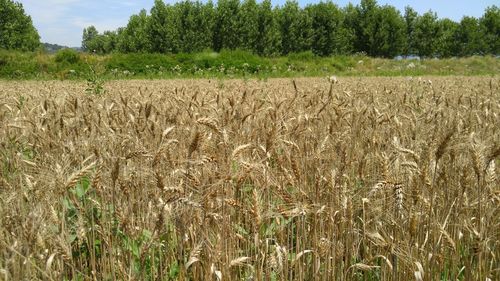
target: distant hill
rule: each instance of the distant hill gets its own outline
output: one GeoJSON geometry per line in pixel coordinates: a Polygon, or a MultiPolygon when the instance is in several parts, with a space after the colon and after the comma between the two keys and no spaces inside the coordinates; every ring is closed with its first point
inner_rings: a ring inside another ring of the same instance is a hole
{"type": "Polygon", "coordinates": [[[49,53],[54,53],[61,49],[70,48],[79,51],[81,51],[81,48],[79,47],[69,47],[56,44],[46,43],[42,43],[44,49],[49,53]]]}

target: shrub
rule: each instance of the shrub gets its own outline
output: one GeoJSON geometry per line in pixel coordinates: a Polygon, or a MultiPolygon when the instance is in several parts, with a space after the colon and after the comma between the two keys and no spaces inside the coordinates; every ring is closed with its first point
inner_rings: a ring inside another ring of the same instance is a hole
{"type": "Polygon", "coordinates": [[[196,65],[201,68],[206,69],[217,66],[217,57],[219,57],[219,53],[218,53],[211,51],[207,51],[199,53],[192,55],[194,56],[193,60],[196,65]]]}
{"type": "Polygon", "coordinates": [[[177,62],[171,56],[163,54],[132,53],[128,54],[113,54],[109,59],[106,64],[106,69],[110,70],[117,69],[123,71],[128,71],[136,73],[146,73],[153,70],[165,69],[169,69],[176,66],[177,62]]]}
{"type": "Polygon", "coordinates": [[[216,65],[223,65],[228,68],[233,67],[239,69],[245,69],[251,72],[257,72],[265,67],[271,65],[268,59],[260,57],[250,52],[242,50],[233,50],[231,51],[223,50],[215,60],[216,65]]]}
{"type": "Polygon", "coordinates": [[[55,56],[55,61],[58,63],[77,64],[80,60],[80,56],[79,53],[75,50],[67,48],[66,49],[62,49],[57,52],[55,56]]]}
{"type": "Polygon", "coordinates": [[[353,57],[347,56],[336,56],[331,58],[331,64],[333,68],[337,71],[345,71],[355,66],[356,64],[355,60],[353,57]]]}

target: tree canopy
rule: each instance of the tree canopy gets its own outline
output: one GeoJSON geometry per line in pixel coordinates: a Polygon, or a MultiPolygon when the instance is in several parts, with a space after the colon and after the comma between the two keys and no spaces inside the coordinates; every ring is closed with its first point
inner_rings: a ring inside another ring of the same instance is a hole
{"type": "Polygon", "coordinates": [[[40,47],[40,37],[37,31],[34,27],[31,18],[25,12],[21,3],[16,2],[9,0],[0,0],[0,48],[5,49],[11,49],[27,51],[32,51],[40,47]]]}
{"type": "Polygon", "coordinates": [[[215,51],[241,49],[247,50],[263,56],[274,56],[297,52],[310,51],[317,55],[324,56],[335,54],[345,54],[362,53],[377,57],[393,57],[399,55],[429,57],[469,56],[479,54],[500,54],[500,10],[497,6],[488,7],[481,18],[465,17],[458,23],[449,19],[439,19],[435,12],[429,11],[421,15],[408,6],[403,14],[393,6],[378,4],[376,0],[362,0],[358,6],[350,4],[342,9],[329,0],[301,7],[296,0],[288,0],[281,6],[272,6],[270,0],[259,2],[252,0],[219,0],[217,4],[186,0],[167,5],[163,0],[155,0],[154,6],[148,14],[145,10],[131,17],[127,26],[114,31],[107,31],[101,34],[92,26],[84,29],[82,46],[85,51],[103,53],[114,52],[188,53],[211,49],[215,51]]]}

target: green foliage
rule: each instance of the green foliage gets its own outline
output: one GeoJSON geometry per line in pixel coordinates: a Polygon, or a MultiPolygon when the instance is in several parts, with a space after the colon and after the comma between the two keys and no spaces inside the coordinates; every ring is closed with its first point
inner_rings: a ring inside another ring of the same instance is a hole
{"type": "Polygon", "coordinates": [[[55,60],[57,63],[76,64],[80,61],[80,57],[79,53],[75,50],[67,48],[58,51],[55,56],[55,60]]]}
{"type": "Polygon", "coordinates": [[[210,6],[206,6],[200,2],[182,1],[184,2],[179,2],[174,5],[174,28],[178,33],[179,36],[178,51],[187,53],[198,52],[211,47],[212,39],[212,30],[213,14],[210,6]]]}
{"type": "Polygon", "coordinates": [[[436,14],[431,11],[420,15],[410,7],[406,7],[403,16],[395,7],[387,5],[380,6],[376,0],[362,0],[359,5],[349,4],[341,9],[330,0],[308,5],[302,9],[296,0],[287,0],[284,5],[273,7],[270,0],[265,0],[259,3],[255,0],[221,0],[215,5],[210,0],[206,3],[188,0],[167,4],[161,0],[155,0],[149,14],[143,9],[139,14],[131,16],[127,26],[113,31],[106,31],[101,34],[92,26],[84,29],[82,44],[84,51],[99,54],[106,54],[114,52],[129,53],[160,53],[164,54],[197,53],[207,50],[245,50],[263,56],[269,57],[298,52],[311,51],[318,56],[343,55],[360,53],[375,57],[391,58],[400,55],[417,55],[424,58],[437,57],[468,56],[478,54],[499,54],[500,12],[496,6],[489,7],[480,19],[466,17],[459,23],[446,19],[438,19],[436,14]]]}
{"type": "Polygon", "coordinates": [[[127,25],[120,33],[119,31],[120,36],[117,45],[119,51],[127,53],[128,52],[144,52],[150,50],[151,43],[150,45],[149,37],[147,32],[148,18],[146,10],[142,10],[139,14],[131,16],[127,25]]]}
{"type": "Polygon", "coordinates": [[[451,20],[447,19],[443,19],[438,21],[439,35],[436,43],[437,55],[442,58],[451,57],[455,54],[457,42],[455,40],[455,35],[458,31],[459,25],[455,22],[451,20]]]}
{"type": "Polygon", "coordinates": [[[259,43],[259,6],[255,0],[244,0],[239,11],[238,24],[238,30],[240,34],[240,47],[245,50],[251,51],[256,50],[259,43]]]}
{"type": "Polygon", "coordinates": [[[240,0],[219,0],[217,6],[215,10],[215,20],[213,38],[213,48],[215,51],[219,51],[223,49],[228,49],[232,50],[238,48],[240,45],[240,39],[238,29],[238,16],[240,8],[240,0]]]}
{"type": "Polygon", "coordinates": [[[173,24],[169,23],[172,19],[169,15],[169,11],[163,1],[159,0],[155,0],[154,6],[152,7],[150,17],[146,30],[150,44],[151,50],[160,53],[164,53],[173,51],[172,40],[173,35],[170,32],[169,26],[173,24]]]}
{"type": "Polygon", "coordinates": [[[404,20],[405,20],[406,42],[403,52],[406,55],[413,55],[417,54],[417,51],[415,37],[416,22],[418,18],[418,13],[412,8],[406,5],[405,9],[404,20]]]}
{"type": "Polygon", "coordinates": [[[402,53],[405,45],[405,23],[403,18],[399,12],[393,6],[383,6],[377,11],[376,20],[376,24],[377,28],[375,28],[373,36],[370,41],[370,55],[375,56],[392,58],[402,53]]]}
{"type": "Polygon", "coordinates": [[[362,0],[360,4],[356,9],[357,10],[357,14],[355,26],[356,34],[356,47],[359,51],[367,54],[371,54],[371,46],[374,42],[374,34],[376,26],[376,21],[378,6],[375,0],[362,0]]]}
{"type": "MultiPolygon", "coordinates": [[[[303,31],[309,28],[304,23],[304,14],[296,1],[288,0],[282,8],[278,10],[278,19],[281,36],[281,50],[283,54],[286,54],[295,52],[299,52],[303,50],[305,46],[303,37],[303,31]]],[[[309,29],[311,31],[313,29],[309,29]]]]}
{"type": "Polygon", "coordinates": [[[436,13],[431,12],[427,12],[416,20],[415,24],[414,37],[414,45],[418,55],[422,57],[432,57],[436,55],[437,47],[437,40],[439,33],[439,27],[437,23],[437,17],[436,13]]]}
{"type": "Polygon", "coordinates": [[[364,0],[357,9],[357,13],[353,13],[357,21],[353,23],[357,38],[356,45],[359,50],[371,56],[380,57],[393,57],[403,53],[406,41],[406,25],[404,19],[396,8],[387,5],[381,7],[377,5],[376,1],[370,0],[364,0]]]}
{"type": "Polygon", "coordinates": [[[322,56],[328,56],[333,54],[337,55],[342,54],[351,54],[354,48],[354,37],[355,35],[353,27],[344,12],[331,2],[322,2],[315,5],[310,5],[305,9],[308,14],[311,21],[311,49],[313,53],[322,56]]]}
{"type": "Polygon", "coordinates": [[[127,71],[131,73],[140,73],[145,74],[153,70],[169,70],[177,65],[177,61],[168,55],[155,54],[143,53],[134,53],[130,54],[116,54],[110,57],[107,61],[105,66],[107,70],[111,71],[117,69],[123,71],[127,71]]]}
{"type": "Polygon", "coordinates": [[[340,32],[340,36],[345,36],[344,43],[342,47],[344,51],[341,50],[339,53],[344,54],[350,54],[358,52],[361,52],[362,47],[358,39],[358,35],[361,34],[361,28],[358,20],[360,16],[359,10],[352,4],[350,2],[347,6],[342,9],[343,20],[342,23],[342,28],[340,32]]]}
{"type": "Polygon", "coordinates": [[[77,182],[76,186],[71,188],[62,202],[64,209],[64,217],[66,226],[69,231],[69,236],[67,239],[71,246],[72,258],[86,260],[93,258],[99,259],[102,252],[102,245],[101,240],[98,235],[100,220],[102,216],[101,208],[99,205],[97,195],[94,189],[90,186],[90,181],[88,177],[84,177],[77,182]],[[95,239],[86,239],[82,237],[91,237],[95,239]],[[84,231],[88,233],[80,233],[84,231]]]}
{"type": "MultiPolygon", "coordinates": [[[[103,193],[95,189],[91,184],[89,177],[85,176],[78,180],[75,186],[69,188],[62,199],[62,210],[61,214],[64,220],[64,227],[67,234],[65,238],[70,246],[70,259],[81,265],[86,265],[78,268],[80,276],[87,276],[91,275],[89,263],[99,264],[102,258],[107,254],[115,252],[122,252],[130,258],[130,274],[141,280],[153,280],[154,273],[158,268],[158,263],[162,253],[177,246],[176,236],[170,231],[171,225],[166,225],[166,230],[154,240],[154,232],[144,229],[132,236],[123,226],[113,204],[107,203],[103,193]],[[109,241],[110,236],[103,236],[104,227],[110,227],[109,232],[116,244],[111,245],[104,241],[109,241]]],[[[179,273],[179,263],[175,261],[168,266],[166,280],[175,280],[179,273]]],[[[79,276],[74,280],[81,280],[79,276]]]]}
{"type": "Polygon", "coordinates": [[[479,22],[476,18],[470,17],[463,17],[455,34],[455,41],[457,45],[456,52],[454,52],[460,56],[482,55],[486,48],[482,32],[481,33],[479,22]]]}
{"type": "Polygon", "coordinates": [[[216,61],[216,65],[224,64],[228,67],[245,68],[244,64],[248,65],[246,68],[251,72],[257,71],[261,68],[271,65],[269,61],[264,60],[258,56],[246,51],[239,50],[231,51],[223,50],[217,58],[216,61]]]}
{"type": "Polygon", "coordinates": [[[82,48],[85,52],[103,54],[112,52],[118,48],[118,38],[119,40],[118,32],[114,31],[106,31],[101,35],[93,25],[89,27],[84,29],[83,33],[82,48]]]}
{"type": "Polygon", "coordinates": [[[265,0],[259,5],[258,32],[257,45],[255,50],[259,55],[270,56],[276,56],[280,54],[281,37],[279,31],[279,26],[277,20],[276,12],[272,9],[271,0],[265,0]]]}
{"type": "Polygon", "coordinates": [[[25,79],[36,74],[37,74],[41,71],[40,66],[38,63],[38,55],[35,53],[15,51],[8,51],[0,49],[0,77],[8,78],[13,79],[25,79]]]}
{"type": "Polygon", "coordinates": [[[0,49],[9,49],[27,51],[33,51],[40,47],[40,37],[32,22],[31,17],[27,16],[21,3],[16,2],[9,0],[0,0],[0,49]]]}
{"type": "Polygon", "coordinates": [[[342,72],[349,71],[349,69],[353,69],[357,63],[356,58],[351,56],[337,56],[330,59],[331,61],[331,65],[335,70],[335,72],[342,72]]]}
{"type": "Polygon", "coordinates": [[[75,62],[73,50],[71,56],[63,55],[66,51],[56,54],[32,53],[0,50],[0,79],[62,79],[84,80],[88,82],[88,92],[92,94],[102,94],[104,81],[110,79],[173,78],[258,78],[283,77],[344,75],[363,76],[384,76],[405,75],[409,76],[430,75],[492,75],[500,72],[500,60],[493,56],[431,60],[414,61],[408,60],[378,59],[368,57],[364,55],[336,55],[325,57],[314,54],[311,50],[297,53],[290,53],[286,56],[276,57],[264,57],[245,50],[223,50],[219,53],[208,50],[197,53],[164,54],[136,53],[123,54],[119,53],[103,56],[91,55],[83,53],[77,53],[79,59],[75,62]]]}
{"type": "Polygon", "coordinates": [[[287,56],[290,61],[307,61],[316,60],[318,57],[311,51],[305,51],[303,52],[295,53],[291,53],[287,56]]]}
{"type": "Polygon", "coordinates": [[[488,53],[493,54],[500,55],[500,8],[496,6],[493,6],[486,9],[485,14],[480,18],[479,22],[481,31],[483,34],[483,36],[486,47],[488,53]]]}
{"type": "Polygon", "coordinates": [[[104,84],[104,80],[100,74],[96,72],[96,70],[91,66],[89,66],[90,70],[90,72],[87,77],[87,86],[86,90],[85,90],[87,94],[98,95],[104,94],[105,93],[104,84]]]}
{"type": "Polygon", "coordinates": [[[100,45],[97,39],[99,35],[99,34],[97,30],[94,26],[91,26],[87,28],[84,28],[83,32],[82,49],[87,52],[93,52],[98,49],[99,49],[99,45],[100,45]]]}

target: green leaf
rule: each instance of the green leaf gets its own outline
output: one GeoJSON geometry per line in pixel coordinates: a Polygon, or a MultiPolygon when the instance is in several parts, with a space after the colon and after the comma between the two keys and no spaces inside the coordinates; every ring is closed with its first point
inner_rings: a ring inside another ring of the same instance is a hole
{"type": "Polygon", "coordinates": [[[135,258],[140,258],[140,246],[138,242],[134,241],[130,244],[130,249],[132,253],[135,258]]]}
{"type": "Polygon", "coordinates": [[[177,261],[175,261],[170,265],[169,274],[170,275],[168,275],[170,279],[176,279],[178,277],[179,273],[179,267],[177,261]]]}
{"type": "Polygon", "coordinates": [[[90,181],[88,177],[83,177],[77,184],[76,189],[75,187],[74,193],[77,197],[78,199],[82,199],[85,195],[89,189],[90,185],[90,181]]]}
{"type": "Polygon", "coordinates": [[[152,237],[152,232],[146,229],[142,231],[142,235],[141,239],[144,243],[144,241],[149,241],[152,237]]]}
{"type": "Polygon", "coordinates": [[[70,234],[68,238],[68,243],[72,244],[72,243],[76,241],[77,237],[77,235],[75,234],[70,234]]]}

